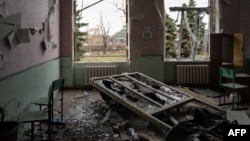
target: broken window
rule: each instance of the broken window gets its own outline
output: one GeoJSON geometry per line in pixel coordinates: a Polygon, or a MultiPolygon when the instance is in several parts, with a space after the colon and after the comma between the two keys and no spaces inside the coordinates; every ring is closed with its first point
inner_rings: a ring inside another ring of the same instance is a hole
{"type": "Polygon", "coordinates": [[[127,15],[127,1],[125,0],[74,0],[78,2],[75,6],[75,52],[74,50],[75,61],[101,62],[109,61],[114,62],[122,62],[127,60],[128,45],[127,42],[127,29],[126,31],[127,23],[126,19],[127,15]],[[79,48],[79,40],[76,40],[79,38],[79,34],[77,34],[78,30],[85,33],[86,34],[80,34],[80,38],[85,40],[81,40],[79,48]],[[83,25],[84,22],[86,26],[82,26],[78,29],[77,28],[78,25],[83,25]],[[77,18],[77,14],[80,14],[77,18]],[[79,20],[79,16],[81,19],[79,20]]]}
{"type": "Polygon", "coordinates": [[[165,14],[166,12],[165,21],[165,60],[172,60],[177,61],[184,60],[188,61],[203,60],[209,60],[209,36],[210,32],[209,25],[210,7],[209,0],[179,0],[177,1],[165,0],[165,14]]]}

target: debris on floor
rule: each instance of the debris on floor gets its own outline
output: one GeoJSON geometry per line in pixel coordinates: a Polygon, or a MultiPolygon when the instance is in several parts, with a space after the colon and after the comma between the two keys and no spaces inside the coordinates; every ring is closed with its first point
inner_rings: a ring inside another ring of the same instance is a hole
{"type": "MultiPolygon", "coordinates": [[[[218,107],[212,102],[186,90],[182,91],[171,87],[154,80],[142,74],[133,73],[133,74],[110,76],[102,78],[96,78],[92,79],[92,84],[95,90],[68,90],[68,91],[64,98],[64,116],[67,122],[66,126],[63,128],[55,124],[55,129],[59,131],[54,136],[54,141],[167,141],[191,141],[195,140],[208,141],[222,141],[222,129],[224,125],[233,124],[238,124],[235,120],[231,121],[227,120],[226,112],[218,107]]],[[[60,108],[60,105],[56,103],[55,108],[60,108]]],[[[55,117],[59,115],[59,113],[55,113],[55,117]]]]}
{"type": "MultiPolygon", "coordinates": [[[[144,141],[150,140],[150,137],[147,137],[142,134],[136,131],[140,129],[140,132],[144,132],[141,129],[147,131],[146,127],[149,123],[143,120],[139,117],[135,115],[125,108],[120,105],[114,101],[108,103],[100,99],[92,98],[93,94],[90,94],[89,97],[85,97],[74,99],[74,103],[76,103],[74,106],[69,108],[67,115],[71,115],[68,118],[67,128],[66,132],[62,134],[65,134],[73,140],[81,141],[85,140],[92,141],[122,141],[126,140],[135,141],[140,139],[140,141],[146,140],[144,141]],[[133,128],[133,133],[131,132],[133,128]]],[[[161,135],[161,141],[164,137],[164,134],[161,135]]],[[[149,132],[154,132],[153,130],[149,132]]]]}
{"type": "MultiPolygon", "coordinates": [[[[198,109],[210,109],[214,113],[218,115],[225,115],[225,111],[211,102],[207,101],[200,97],[193,94],[189,94],[186,92],[182,92],[162,83],[155,80],[143,74],[139,73],[127,73],[123,74],[98,78],[92,78],[91,83],[94,88],[98,90],[106,101],[115,101],[138,116],[142,118],[149,123],[152,124],[161,131],[166,134],[167,133],[166,139],[171,139],[172,134],[176,136],[173,131],[178,130],[176,131],[181,132],[178,126],[182,127],[187,125],[192,125],[196,129],[190,133],[196,135],[190,138],[194,139],[203,134],[209,132],[205,132],[209,127],[209,131],[218,126],[225,120],[225,117],[220,117],[220,120],[216,119],[209,119],[207,125],[201,125],[197,124],[197,113],[204,114],[204,112],[197,112],[198,109]],[[196,115],[192,115],[192,111],[196,111],[196,115]]],[[[138,138],[140,137],[137,133],[132,130],[134,128],[130,128],[130,139],[139,140],[138,138]]],[[[179,136],[181,141],[187,138],[184,136],[179,136]]],[[[214,138],[222,139],[219,137],[215,136],[214,138]]],[[[204,124],[205,121],[199,122],[204,124]]]]}

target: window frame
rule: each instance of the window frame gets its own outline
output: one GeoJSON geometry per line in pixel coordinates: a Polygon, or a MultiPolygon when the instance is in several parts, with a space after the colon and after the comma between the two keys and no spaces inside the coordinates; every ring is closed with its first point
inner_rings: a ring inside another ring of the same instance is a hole
{"type": "MultiPolygon", "coordinates": [[[[125,19],[126,38],[125,47],[126,45],[125,55],[124,53],[125,57],[125,60],[123,61],[105,61],[106,62],[112,63],[113,62],[115,63],[120,62],[128,62],[130,57],[130,52],[129,39],[128,35],[130,34],[127,32],[131,31],[129,29],[130,27],[128,21],[129,23],[129,0],[124,0],[125,8],[126,12],[125,19]]],[[[95,63],[100,63],[104,61],[83,61],[85,60],[77,61],[76,61],[76,57],[75,56],[76,52],[75,41],[76,36],[75,33],[75,26],[76,22],[75,17],[75,12],[76,8],[74,2],[74,0],[73,1],[73,42],[72,57],[73,61],[78,63],[80,62],[95,63]]],[[[100,0],[97,2],[95,3],[98,3],[104,0],[100,0]]],[[[78,1],[80,0],[76,0],[78,1]]]]}
{"type": "MultiPolygon", "coordinates": [[[[208,59],[194,59],[187,57],[189,58],[182,58],[178,59],[177,57],[173,58],[167,58],[166,55],[167,51],[166,50],[166,26],[165,24],[164,31],[164,41],[163,54],[163,58],[164,62],[205,62],[210,61],[210,40],[209,42],[210,34],[214,32],[215,32],[218,27],[219,23],[219,16],[215,15],[218,14],[219,10],[214,7],[218,6],[219,2],[215,0],[206,0],[208,1],[208,5],[206,6],[210,7],[210,14],[208,15],[207,30],[209,30],[208,33],[208,46],[207,44],[209,55],[208,59]]],[[[164,8],[165,14],[164,19],[166,24],[166,14],[170,14],[166,12],[166,5],[167,1],[171,1],[169,0],[164,0],[164,8]]],[[[178,36],[176,41],[178,41],[179,38],[179,34],[178,36]]],[[[177,33],[179,33],[178,30],[177,28],[177,33]]],[[[194,1],[196,2],[198,0],[194,1]]],[[[188,0],[186,1],[189,2],[188,0]]],[[[205,33],[207,33],[206,31],[205,33]]]]}

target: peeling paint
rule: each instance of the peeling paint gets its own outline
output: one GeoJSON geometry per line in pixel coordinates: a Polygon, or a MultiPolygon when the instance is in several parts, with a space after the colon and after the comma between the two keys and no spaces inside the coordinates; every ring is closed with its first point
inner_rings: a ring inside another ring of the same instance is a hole
{"type": "Polygon", "coordinates": [[[5,6],[5,2],[6,1],[2,0],[0,2],[0,17],[6,17],[6,11],[5,6]]]}
{"type": "Polygon", "coordinates": [[[5,58],[3,54],[2,53],[1,51],[0,54],[0,70],[3,69],[4,69],[4,58],[5,58]]]}

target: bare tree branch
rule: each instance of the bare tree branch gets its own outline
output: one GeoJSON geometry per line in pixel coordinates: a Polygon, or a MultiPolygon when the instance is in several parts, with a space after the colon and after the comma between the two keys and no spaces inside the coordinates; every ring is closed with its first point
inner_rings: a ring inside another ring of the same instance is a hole
{"type": "Polygon", "coordinates": [[[110,25],[108,21],[107,20],[107,24],[106,26],[103,20],[103,16],[101,11],[100,16],[100,28],[102,35],[103,40],[104,54],[106,54],[106,50],[108,45],[108,40],[110,29],[110,25]]]}
{"type": "Polygon", "coordinates": [[[126,0],[122,0],[122,4],[118,4],[117,1],[118,0],[114,0],[113,3],[113,4],[116,8],[117,10],[122,12],[125,17],[127,12],[126,9],[126,0]]]}

